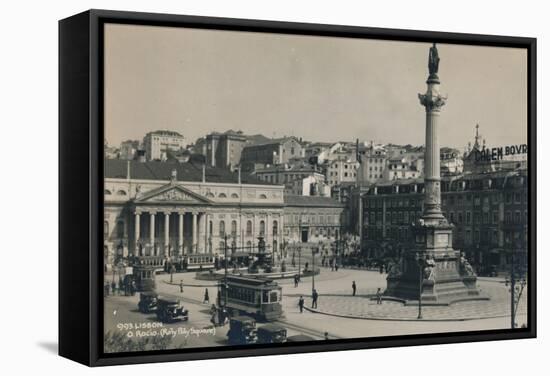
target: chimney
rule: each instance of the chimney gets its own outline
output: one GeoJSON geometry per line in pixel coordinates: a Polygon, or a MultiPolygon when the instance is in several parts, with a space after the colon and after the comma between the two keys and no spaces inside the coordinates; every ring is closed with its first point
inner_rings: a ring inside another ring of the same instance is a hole
{"type": "Polygon", "coordinates": [[[238,183],[240,186],[241,182],[241,167],[239,164],[238,169],[238,183]]]}
{"type": "Polygon", "coordinates": [[[127,180],[131,180],[131,173],[130,164],[130,160],[128,160],[127,163],[127,177],[126,175],[127,180]]]}
{"type": "Polygon", "coordinates": [[[204,163],[202,166],[202,182],[205,183],[206,181],[206,166],[204,163]]]}

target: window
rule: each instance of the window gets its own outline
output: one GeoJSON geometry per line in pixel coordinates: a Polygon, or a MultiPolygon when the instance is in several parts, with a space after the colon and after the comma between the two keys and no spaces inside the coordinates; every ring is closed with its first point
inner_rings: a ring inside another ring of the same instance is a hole
{"type": "MultiPolygon", "coordinates": [[[[276,221],[273,221],[273,235],[274,237],[278,235],[278,221],[274,220],[276,221]]],[[[274,250],[276,249],[275,247],[274,250]]]]}
{"type": "Polygon", "coordinates": [[[247,236],[251,236],[252,234],[252,221],[250,220],[248,220],[246,224],[246,234],[247,236]]]}
{"type": "Polygon", "coordinates": [[[231,198],[238,199],[239,198],[238,194],[234,193],[232,193],[231,196],[231,198]]]}
{"type": "Polygon", "coordinates": [[[234,219],[231,223],[231,233],[232,237],[236,237],[237,235],[237,221],[235,220],[234,219]]]}
{"type": "Polygon", "coordinates": [[[267,199],[267,196],[264,194],[262,194],[258,197],[261,199],[267,199]]]}
{"type": "Polygon", "coordinates": [[[219,223],[219,234],[220,236],[224,236],[225,234],[225,224],[224,220],[221,220],[219,223]]]}
{"type": "Polygon", "coordinates": [[[106,189],[104,191],[104,195],[111,195],[112,194],[110,190],[106,189]]]}
{"type": "Polygon", "coordinates": [[[471,223],[471,212],[467,211],[466,214],[466,223],[469,224],[471,223]]]}
{"type": "Polygon", "coordinates": [[[107,239],[109,235],[109,223],[106,221],[104,221],[104,238],[107,239]]]}
{"type": "Polygon", "coordinates": [[[118,190],[117,193],[117,195],[124,196],[128,195],[127,194],[126,191],[122,190],[118,190]]]}
{"type": "Polygon", "coordinates": [[[260,236],[265,236],[265,221],[261,220],[260,223],[260,236]]]}

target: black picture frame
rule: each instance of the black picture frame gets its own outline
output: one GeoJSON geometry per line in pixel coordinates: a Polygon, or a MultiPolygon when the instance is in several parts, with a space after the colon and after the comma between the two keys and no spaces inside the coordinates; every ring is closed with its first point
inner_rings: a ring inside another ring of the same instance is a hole
{"type": "Polygon", "coordinates": [[[238,19],[99,10],[90,10],[59,21],[59,275],[59,355],[90,366],[236,357],[406,346],[528,338],[536,338],[536,101],[536,39],[532,38],[391,29],[238,19]],[[275,345],[255,345],[142,352],[119,354],[104,354],[102,350],[102,326],[103,314],[101,273],[102,269],[103,147],[102,44],[104,23],[118,23],[273,33],[379,39],[526,48],[528,57],[528,118],[529,224],[528,327],[515,329],[350,339],[275,345]]]}

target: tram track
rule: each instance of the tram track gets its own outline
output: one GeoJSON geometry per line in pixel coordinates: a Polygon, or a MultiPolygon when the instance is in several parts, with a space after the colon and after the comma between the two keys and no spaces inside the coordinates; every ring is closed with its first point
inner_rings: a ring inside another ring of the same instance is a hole
{"type": "MultiPolygon", "coordinates": [[[[311,336],[317,339],[324,339],[325,337],[324,332],[314,329],[309,328],[296,324],[291,323],[283,319],[279,319],[272,322],[283,326],[284,327],[301,333],[307,335],[311,336]]],[[[204,305],[202,301],[196,299],[185,297],[181,297],[180,299],[185,302],[192,304],[200,305],[204,305]]],[[[330,334],[331,339],[339,339],[344,338],[334,335],[330,334]]]]}

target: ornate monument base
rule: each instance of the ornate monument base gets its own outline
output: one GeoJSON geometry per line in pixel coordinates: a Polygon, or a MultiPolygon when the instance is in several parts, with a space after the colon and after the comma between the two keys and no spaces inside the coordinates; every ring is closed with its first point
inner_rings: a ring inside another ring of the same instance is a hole
{"type": "Polygon", "coordinates": [[[477,286],[477,278],[471,266],[458,250],[452,248],[452,226],[443,218],[438,224],[424,224],[422,220],[413,227],[415,236],[415,243],[414,247],[405,252],[399,263],[391,267],[387,279],[387,288],[383,295],[388,299],[397,300],[416,304],[421,293],[422,305],[447,305],[457,301],[472,300],[488,300],[487,296],[482,296],[477,286]]]}

